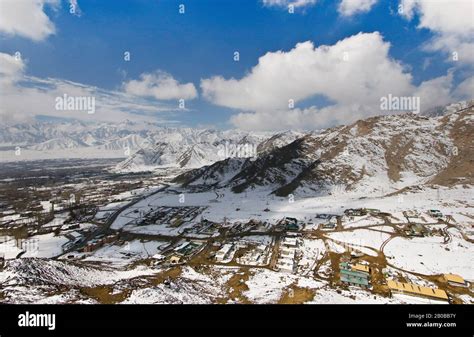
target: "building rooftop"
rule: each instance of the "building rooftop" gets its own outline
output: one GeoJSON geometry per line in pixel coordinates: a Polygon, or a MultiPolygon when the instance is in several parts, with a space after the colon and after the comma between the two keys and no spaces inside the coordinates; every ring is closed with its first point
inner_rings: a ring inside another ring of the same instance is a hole
{"type": "Polygon", "coordinates": [[[298,245],[297,244],[297,239],[295,238],[285,237],[284,242],[283,240],[283,245],[294,246],[298,245]]]}
{"type": "Polygon", "coordinates": [[[443,276],[446,281],[451,282],[459,283],[464,284],[465,282],[465,281],[461,276],[454,274],[444,274],[443,276]]]}
{"type": "Polygon", "coordinates": [[[446,300],[448,300],[448,296],[444,290],[427,287],[419,286],[414,284],[398,282],[391,280],[387,280],[387,284],[390,290],[413,294],[418,295],[435,298],[446,300]]]}
{"type": "Polygon", "coordinates": [[[368,273],[370,272],[370,270],[369,266],[361,264],[356,264],[351,266],[352,270],[368,273]]]}
{"type": "Polygon", "coordinates": [[[341,274],[340,278],[342,282],[354,283],[360,285],[368,286],[369,284],[368,280],[364,278],[356,277],[349,275],[345,274],[341,274]]]}
{"type": "Polygon", "coordinates": [[[347,275],[351,277],[355,277],[363,279],[368,279],[369,277],[369,275],[367,273],[363,272],[349,270],[345,269],[341,269],[340,272],[342,278],[342,275],[347,275]]]}

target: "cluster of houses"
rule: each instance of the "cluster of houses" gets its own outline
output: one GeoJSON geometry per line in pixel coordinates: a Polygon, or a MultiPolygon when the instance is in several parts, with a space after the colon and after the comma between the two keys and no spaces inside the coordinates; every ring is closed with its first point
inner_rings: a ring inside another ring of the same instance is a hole
{"type": "Polygon", "coordinates": [[[70,249],[84,240],[84,235],[77,231],[73,231],[66,234],[65,237],[69,239],[69,241],[62,246],[62,250],[65,251],[69,250],[70,249]]]}
{"type": "Polygon", "coordinates": [[[174,248],[172,252],[168,256],[168,262],[173,265],[180,264],[184,262],[186,258],[188,258],[193,255],[197,253],[198,251],[204,247],[203,242],[199,242],[194,240],[192,241],[185,241],[180,244],[174,248]]]}
{"type": "MultiPolygon", "coordinates": [[[[265,231],[271,228],[271,224],[267,222],[263,222],[259,220],[253,219],[251,219],[247,222],[234,222],[229,229],[229,233],[233,234],[236,233],[241,233],[251,231],[265,231]]],[[[224,226],[227,226],[227,221],[224,221],[224,226]]]]}
{"type": "Polygon", "coordinates": [[[317,213],[316,218],[325,220],[320,226],[321,229],[335,229],[337,225],[337,222],[338,216],[333,214],[318,214],[317,213]]]}
{"type": "Polygon", "coordinates": [[[22,214],[16,213],[14,209],[10,209],[3,212],[0,218],[0,225],[4,228],[14,228],[20,226],[30,225],[35,224],[36,220],[32,211],[23,212],[22,214]]]}
{"type": "Polygon", "coordinates": [[[296,269],[296,258],[298,247],[298,233],[288,233],[284,238],[280,244],[280,254],[276,266],[278,270],[291,273],[294,273],[296,269]]]}
{"type": "MultiPolygon", "coordinates": [[[[442,301],[450,301],[448,294],[444,290],[437,288],[417,285],[413,283],[401,282],[389,279],[386,286],[392,296],[395,294],[400,294],[418,297],[431,300],[442,301]]],[[[371,288],[371,269],[369,265],[360,263],[341,262],[339,265],[339,272],[340,282],[347,285],[360,287],[367,289],[371,288]]],[[[462,278],[461,276],[453,274],[445,274],[441,277],[441,281],[452,287],[469,287],[469,283],[462,278]]]]}
{"type": "Polygon", "coordinates": [[[356,209],[346,209],[344,212],[345,215],[350,217],[359,216],[364,216],[368,214],[374,215],[378,215],[382,213],[379,209],[369,208],[358,208],[356,209]]]}
{"type": "Polygon", "coordinates": [[[422,237],[427,236],[430,232],[424,225],[417,223],[411,223],[406,226],[405,233],[407,236],[416,237],[422,237]]]}
{"type": "Polygon", "coordinates": [[[133,222],[137,225],[150,225],[148,224],[166,225],[174,227],[177,227],[184,223],[194,220],[206,207],[196,206],[170,207],[172,206],[162,206],[155,208],[151,207],[148,209],[135,209],[134,212],[136,213],[140,213],[140,217],[133,222]]]}
{"type": "Polygon", "coordinates": [[[101,247],[105,244],[113,242],[117,240],[119,236],[118,232],[115,234],[98,236],[98,237],[91,241],[85,246],[83,247],[82,251],[85,252],[91,252],[96,250],[101,247]]]}
{"type": "Polygon", "coordinates": [[[239,239],[241,240],[226,243],[218,248],[220,249],[215,253],[214,258],[218,263],[230,263],[234,257],[234,255],[241,250],[244,252],[237,257],[236,262],[243,265],[256,266],[260,266],[267,265],[269,262],[271,246],[263,242],[257,243],[253,241],[248,241],[244,239],[239,239]]]}
{"type": "MultiPolygon", "coordinates": [[[[421,218],[421,214],[419,211],[415,210],[408,210],[403,212],[404,215],[409,223],[411,223],[420,222],[421,218]]],[[[446,216],[440,211],[441,210],[435,209],[428,209],[426,213],[437,221],[441,219],[446,216]]]]}
{"type": "Polygon", "coordinates": [[[219,235],[219,231],[221,227],[220,223],[213,222],[206,219],[200,219],[202,220],[190,228],[187,228],[182,232],[188,236],[199,237],[210,237],[219,235]]]}
{"type": "Polygon", "coordinates": [[[245,252],[243,255],[238,257],[236,261],[240,264],[252,266],[260,266],[267,265],[269,261],[268,261],[270,256],[269,252],[271,251],[270,246],[266,245],[267,244],[262,243],[255,245],[255,242],[250,243],[239,241],[236,245],[244,248],[245,252]]]}
{"type": "Polygon", "coordinates": [[[234,248],[235,247],[234,243],[226,243],[217,251],[215,257],[216,261],[220,263],[224,263],[228,262],[232,259],[234,248]]]}

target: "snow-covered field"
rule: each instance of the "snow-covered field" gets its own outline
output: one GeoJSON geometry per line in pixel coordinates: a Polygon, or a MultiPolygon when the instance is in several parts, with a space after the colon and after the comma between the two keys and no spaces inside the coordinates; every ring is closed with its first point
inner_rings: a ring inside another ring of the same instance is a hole
{"type": "Polygon", "coordinates": [[[113,264],[115,266],[124,266],[141,259],[151,258],[160,253],[161,251],[160,247],[168,246],[168,242],[164,241],[152,241],[135,240],[125,243],[121,246],[117,245],[107,245],[101,248],[100,248],[84,258],[83,261],[89,261],[107,263],[113,264]]]}
{"type": "Polygon", "coordinates": [[[396,266],[403,269],[423,274],[432,275],[450,273],[459,274],[464,278],[470,280],[474,280],[474,245],[464,240],[457,229],[452,228],[448,230],[451,235],[452,241],[444,245],[442,237],[405,238],[397,237],[390,241],[385,248],[385,255],[394,258],[389,261],[396,266]]]}
{"type": "Polygon", "coordinates": [[[327,236],[339,243],[344,243],[350,246],[362,251],[367,254],[377,256],[377,253],[374,253],[374,251],[369,249],[364,249],[365,247],[369,247],[375,250],[379,250],[381,244],[391,236],[388,234],[368,229],[356,229],[358,230],[350,231],[338,232],[327,234],[327,236]]]}

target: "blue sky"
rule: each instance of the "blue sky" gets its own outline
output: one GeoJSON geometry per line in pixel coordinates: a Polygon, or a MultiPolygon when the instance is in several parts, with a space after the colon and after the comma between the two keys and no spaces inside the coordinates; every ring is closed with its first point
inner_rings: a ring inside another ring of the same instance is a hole
{"type": "MultiPolygon", "coordinates": [[[[25,75],[41,78],[51,78],[65,80],[112,91],[121,91],[124,82],[138,79],[142,73],[166,72],[180,83],[192,83],[196,88],[199,97],[186,100],[187,111],[174,112],[172,119],[186,125],[211,125],[223,128],[232,127],[231,116],[239,112],[253,109],[237,109],[231,105],[217,104],[204,97],[200,88],[200,80],[218,76],[227,79],[240,79],[249,74],[258,63],[259,58],[269,52],[290,51],[297,43],[311,41],[316,48],[322,45],[333,45],[342,40],[360,33],[379,32],[385,42],[390,43],[389,57],[402,65],[405,72],[411,73],[411,85],[417,86],[424,81],[446,75],[454,64],[448,60],[446,50],[426,50],[426,44],[439,35],[439,30],[420,27],[421,9],[410,19],[397,14],[398,1],[379,1],[374,3],[369,11],[349,16],[342,16],[338,11],[339,1],[318,0],[315,4],[295,8],[295,14],[289,14],[286,7],[265,5],[260,1],[181,0],[177,1],[126,0],[122,1],[78,0],[81,16],[71,15],[68,11],[69,2],[63,1],[56,7],[45,4],[44,11],[57,30],[38,42],[19,34],[0,34],[0,52],[10,54],[21,51],[22,59],[26,61],[25,75]],[[127,63],[123,58],[125,50],[131,52],[131,60],[127,63]],[[235,50],[240,53],[240,60],[236,63],[233,58],[235,50]],[[185,14],[179,14],[179,4],[185,4],[185,14]]],[[[322,107],[332,101],[323,94],[316,93],[298,101],[298,107],[302,109],[312,106],[322,107]]],[[[454,73],[453,88],[471,75],[470,64],[457,67],[454,73]]],[[[174,107],[176,99],[156,100],[174,107]]],[[[147,101],[153,103],[154,98],[147,97],[147,101]]]]}

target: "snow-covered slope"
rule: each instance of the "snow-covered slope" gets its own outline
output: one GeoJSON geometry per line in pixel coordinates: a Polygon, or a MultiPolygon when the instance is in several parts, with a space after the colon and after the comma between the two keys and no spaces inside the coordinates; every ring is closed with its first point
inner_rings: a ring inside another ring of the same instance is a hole
{"type": "Polygon", "coordinates": [[[175,180],[186,185],[210,183],[214,187],[231,187],[234,192],[241,192],[250,188],[265,188],[280,196],[294,193],[308,195],[317,195],[341,192],[370,193],[376,191],[388,193],[413,185],[432,183],[447,185],[454,184],[473,183],[474,151],[473,145],[474,123],[474,106],[440,117],[431,118],[412,114],[381,116],[358,121],[351,125],[332,128],[319,133],[310,133],[285,146],[264,152],[252,161],[248,159],[238,165],[233,161],[219,162],[209,167],[186,173],[175,180]],[[226,180],[209,179],[216,176],[216,172],[225,172],[226,180]]]}
{"type": "Polygon", "coordinates": [[[444,106],[437,106],[428,110],[423,111],[421,114],[423,116],[432,117],[436,117],[443,116],[447,114],[455,112],[466,108],[470,106],[474,105],[474,100],[470,100],[472,101],[462,101],[454,103],[444,106]]]}
{"type": "MultiPolygon", "coordinates": [[[[269,141],[274,135],[266,133],[249,133],[237,130],[220,131],[216,130],[203,130],[187,128],[166,128],[157,132],[149,139],[149,143],[115,167],[115,171],[131,171],[150,170],[160,166],[172,166],[186,168],[198,168],[228,158],[248,158],[257,156],[260,145],[269,141]]],[[[285,145],[296,138],[298,134],[294,132],[289,132],[279,136],[276,140],[266,145],[267,149],[285,145]]]]}
{"type": "Polygon", "coordinates": [[[86,144],[80,141],[73,139],[69,137],[63,137],[59,138],[55,138],[35,145],[29,147],[30,149],[38,151],[55,150],[60,150],[67,149],[76,148],[84,146],[88,146],[86,144]]]}
{"type": "Polygon", "coordinates": [[[7,161],[61,158],[86,155],[87,158],[121,157],[126,158],[115,170],[135,171],[152,169],[157,166],[177,166],[194,168],[203,166],[225,158],[233,153],[238,144],[249,145],[252,149],[272,134],[252,134],[238,130],[223,131],[207,129],[179,128],[167,127],[151,123],[138,123],[127,121],[115,124],[107,123],[93,124],[76,121],[69,122],[39,122],[6,126],[0,126],[0,160],[7,161]],[[14,155],[17,148],[21,148],[21,156],[14,155]]]}

